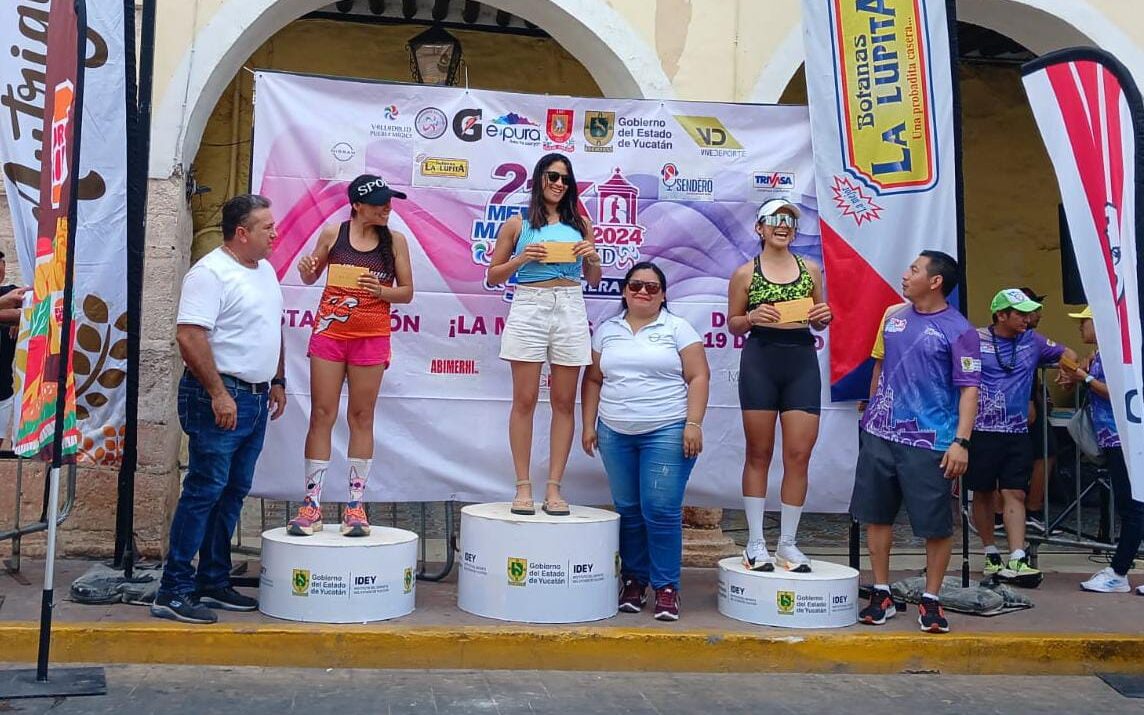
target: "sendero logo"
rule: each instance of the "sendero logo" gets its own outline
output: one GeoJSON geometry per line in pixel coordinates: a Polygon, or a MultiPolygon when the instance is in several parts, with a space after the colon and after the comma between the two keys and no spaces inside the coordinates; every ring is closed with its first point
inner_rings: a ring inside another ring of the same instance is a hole
{"type": "Polygon", "coordinates": [[[919,2],[896,2],[890,8],[885,0],[857,2],[846,0],[831,0],[831,10],[834,17],[834,53],[841,65],[841,82],[837,85],[839,108],[844,120],[843,144],[844,162],[849,171],[869,184],[877,193],[886,194],[929,190],[936,185],[936,132],[929,77],[931,59],[919,2]]]}
{"type": "Polygon", "coordinates": [[[430,157],[421,161],[419,171],[422,176],[453,178],[461,179],[469,177],[469,161],[465,159],[439,158],[430,157]]]}
{"type": "Polygon", "coordinates": [[[718,118],[709,116],[675,115],[675,119],[692,139],[701,149],[700,153],[705,156],[723,157],[745,156],[745,151],[741,145],[718,118]]]}
{"type": "Polygon", "coordinates": [[[311,582],[311,572],[307,569],[293,569],[291,582],[292,586],[292,595],[305,597],[309,595],[309,591],[311,582]]]}
{"type": "Polygon", "coordinates": [[[584,111],[583,133],[586,141],[585,152],[613,152],[611,144],[614,137],[616,118],[615,112],[609,111],[584,111]]]}
{"type": "Polygon", "coordinates": [[[658,197],[662,200],[687,201],[713,201],[714,183],[712,178],[706,177],[686,177],[674,162],[668,162],[661,167],[661,186],[658,197]]]}
{"type": "Polygon", "coordinates": [[[528,567],[528,563],[527,559],[512,557],[508,557],[507,562],[507,568],[508,584],[511,586],[525,586],[527,577],[528,567]]]}
{"type": "Polygon", "coordinates": [[[792,591],[777,591],[776,596],[776,604],[779,615],[793,615],[795,612],[796,594],[792,591]]]}

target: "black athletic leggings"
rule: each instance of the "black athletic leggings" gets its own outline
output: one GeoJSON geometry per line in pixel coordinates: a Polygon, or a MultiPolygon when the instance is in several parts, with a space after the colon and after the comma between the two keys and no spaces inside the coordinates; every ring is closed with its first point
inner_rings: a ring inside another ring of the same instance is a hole
{"type": "Polygon", "coordinates": [[[819,415],[821,407],[821,380],[814,337],[808,329],[788,329],[753,327],[741,352],[739,380],[739,397],[742,410],[760,410],[784,412],[790,410],[798,410],[819,415]]]}

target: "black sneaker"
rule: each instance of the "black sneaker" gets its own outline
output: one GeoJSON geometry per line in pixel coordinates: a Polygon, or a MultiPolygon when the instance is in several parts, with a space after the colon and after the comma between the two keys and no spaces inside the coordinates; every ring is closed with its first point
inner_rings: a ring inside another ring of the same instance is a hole
{"type": "Polygon", "coordinates": [[[893,599],[889,591],[884,589],[874,589],[868,606],[860,611],[858,618],[860,622],[869,625],[884,625],[886,620],[895,616],[897,612],[893,599]]]}
{"type": "Polygon", "coordinates": [[[618,609],[623,612],[632,613],[639,613],[647,602],[646,585],[639,582],[635,579],[631,578],[625,578],[620,592],[618,609]]]}
{"type": "Polygon", "coordinates": [[[944,611],[940,603],[937,599],[924,597],[919,605],[919,614],[918,621],[921,631],[933,633],[949,633],[949,628],[948,621],[944,615],[944,611]]]}
{"type": "Polygon", "coordinates": [[[195,595],[200,602],[208,607],[231,611],[247,612],[257,610],[258,606],[258,601],[237,591],[232,587],[228,586],[224,588],[206,591],[199,591],[195,595]]]}
{"type": "Polygon", "coordinates": [[[212,624],[217,622],[216,614],[192,596],[158,593],[150,609],[151,616],[188,623],[203,624],[212,624]]]}

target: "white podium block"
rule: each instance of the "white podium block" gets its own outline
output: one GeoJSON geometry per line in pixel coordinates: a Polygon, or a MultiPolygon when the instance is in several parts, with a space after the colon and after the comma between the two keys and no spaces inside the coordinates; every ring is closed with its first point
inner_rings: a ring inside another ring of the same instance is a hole
{"type": "Polygon", "coordinates": [[[465,506],[462,510],[460,537],[462,554],[458,590],[458,607],[466,612],[500,620],[533,623],[566,623],[598,620],[615,616],[618,607],[619,515],[609,511],[572,505],[570,516],[550,517],[538,508],[535,516],[512,515],[509,502],[465,506]]]}
{"type": "Polygon", "coordinates": [[[265,531],[262,535],[262,547],[259,604],[261,612],[269,616],[294,621],[325,623],[361,623],[395,618],[413,612],[415,599],[418,535],[408,530],[372,526],[370,536],[349,538],[340,534],[338,524],[329,524],[324,530],[305,537],[287,535],[284,527],[265,531]]]}
{"type": "Polygon", "coordinates": [[[833,628],[849,626],[857,621],[858,588],[859,572],[849,567],[823,561],[811,560],[811,573],[793,573],[777,567],[773,572],[752,571],[745,568],[740,557],[730,557],[719,561],[718,610],[724,615],[737,620],[763,625],[796,628],[833,628]]]}

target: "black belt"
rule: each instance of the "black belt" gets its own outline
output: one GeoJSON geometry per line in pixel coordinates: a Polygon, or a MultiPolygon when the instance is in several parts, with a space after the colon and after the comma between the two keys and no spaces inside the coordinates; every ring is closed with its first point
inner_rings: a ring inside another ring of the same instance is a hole
{"type": "MultiPolygon", "coordinates": [[[[252,383],[230,375],[224,374],[220,374],[221,381],[226,386],[239,390],[256,394],[265,394],[269,392],[270,386],[269,382],[252,383]]],[[[199,382],[189,370],[185,372],[185,376],[190,379],[199,382]]]]}

